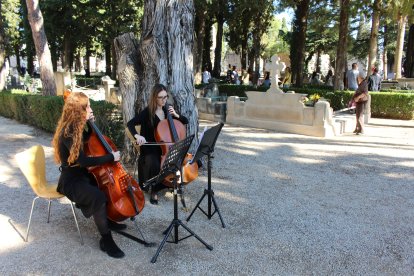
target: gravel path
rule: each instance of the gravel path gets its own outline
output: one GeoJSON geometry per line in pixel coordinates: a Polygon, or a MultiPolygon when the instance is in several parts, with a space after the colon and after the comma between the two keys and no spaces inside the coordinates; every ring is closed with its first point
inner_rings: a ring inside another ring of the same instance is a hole
{"type": "MultiPolygon", "coordinates": [[[[127,256],[120,260],[112,259],[98,249],[99,236],[92,219],[87,219],[77,212],[85,244],[81,247],[68,202],[63,199],[62,204],[52,204],[51,223],[46,224],[46,201],[39,200],[35,208],[28,244],[23,241],[32,200],[34,195],[18,168],[14,158],[15,154],[35,144],[45,145],[48,162],[48,180],[57,180],[59,173],[56,166],[52,161],[51,136],[25,125],[0,117],[0,193],[2,200],[0,204],[0,275],[104,275],[108,274],[133,275],[309,275],[414,275],[414,175],[414,121],[372,119],[364,136],[346,135],[330,139],[316,138],[257,129],[225,125],[217,142],[212,172],[212,180],[215,196],[227,227],[223,229],[216,214],[210,221],[198,209],[186,225],[214,248],[211,252],[192,236],[176,244],[166,243],[155,265],[149,262],[158,247],[147,248],[117,234],[113,237],[127,256]]],[[[148,240],[158,244],[163,238],[162,232],[173,219],[173,197],[168,191],[157,206],[147,204],[137,221],[148,240]]],[[[202,195],[207,182],[207,172],[205,167],[197,180],[186,186],[186,199],[191,211],[202,195]]],[[[184,222],[189,213],[179,210],[179,216],[184,222]]],[[[133,222],[127,221],[129,231],[134,232],[133,222]]],[[[200,125],[215,125],[203,120],[200,125]]],[[[180,227],[180,236],[187,235],[180,227]]]]}

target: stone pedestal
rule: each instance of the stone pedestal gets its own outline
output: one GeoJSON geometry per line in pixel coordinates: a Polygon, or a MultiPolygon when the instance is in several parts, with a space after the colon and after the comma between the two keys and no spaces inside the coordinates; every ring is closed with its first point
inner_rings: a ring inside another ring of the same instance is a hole
{"type": "Polygon", "coordinates": [[[282,94],[258,92],[247,92],[248,100],[244,103],[237,97],[229,97],[227,101],[227,112],[226,121],[229,123],[253,127],[269,129],[284,132],[293,133],[319,137],[330,137],[335,135],[335,131],[332,119],[333,113],[328,102],[324,101],[318,101],[314,107],[307,107],[301,101],[305,94],[282,94]]]}
{"type": "Polygon", "coordinates": [[[55,80],[57,91],[56,91],[58,96],[63,94],[67,87],[71,87],[71,81],[72,81],[70,72],[54,72],[55,80]]]}
{"type": "Polygon", "coordinates": [[[105,100],[107,101],[111,101],[111,89],[113,89],[116,82],[117,81],[113,80],[108,76],[103,76],[101,80],[102,80],[103,86],[105,93],[105,100]]]}

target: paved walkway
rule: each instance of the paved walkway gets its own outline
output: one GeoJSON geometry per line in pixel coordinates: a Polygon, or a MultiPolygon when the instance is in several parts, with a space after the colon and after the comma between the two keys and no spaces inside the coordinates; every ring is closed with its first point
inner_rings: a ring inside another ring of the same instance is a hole
{"type": "MultiPolygon", "coordinates": [[[[37,143],[45,145],[48,161],[48,179],[58,179],[59,172],[52,161],[51,135],[0,116],[0,275],[115,275],[227,275],[414,275],[414,121],[404,121],[372,119],[364,136],[346,135],[329,139],[316,138],[257,129],[225,125],[216,145],[216,152],[213,161],[213,189],[227,227],[223,229],[216,214],[210,221],[198,210],[187,225],[214,248],[211,252],[192,237],[176,244],[166,244],[155,265],[149,262],[157,247],[147,248],[116,234],[115,239],[127,256],[120,260],[112,259],[98,249],[99,235],[91,219],[86,219],[78,212],[85,244],[81,246],[67,201],[52,206],[52,220],[46,225],[46,202],[39,201],[35,209],[28,244],[21,239],[26,229],[33,193],[16,165],[15,154],[37,143]]],[[[172,195],[167,192],[157,207],[148,203],[136,220],[149,241],[158,243],[163,239],[162,232],[169,224],[173,216],[172,195]]],[[[205,168],[197,180],[186,186],[187,203],[191,209],[201,196],[207,181],[205,168]]],[[[184,221],[188,214],[180,210],[179,215],[184,221]]],[[[128,230],[134,232],[133,223],[128,221],[128,230]]],[[[180,237],[185,234],[180,227],[180,237]]],[[[203,121],[201,125],[213,125],[203,121]]]]}

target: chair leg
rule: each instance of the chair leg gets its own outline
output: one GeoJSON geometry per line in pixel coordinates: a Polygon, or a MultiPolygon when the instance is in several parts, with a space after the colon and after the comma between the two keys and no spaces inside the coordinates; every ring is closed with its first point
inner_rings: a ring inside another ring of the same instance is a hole
{"type": "Polygon", "coordinates": [[[83,238],[80,231],[78,223],[76,214],[74,209],[73,204],[74,203],[70,202],[71,207],[75,222],[80,238],[81,242],[81,245],[83,245],[83,238]]]}
{"type": "Polygon", "coordinates": [[[47,223],[49,223],[50,217],[51,202],[51,199],[48,199],[48,214],[47,223]]]}
{"type": "Polygon", "coordinates": [[[29,218],[28,226],[27,228],[25,242],[28,242],[28,237],[30,229],[31,222],[32,216],[33,211],[36,200],[39,198],[38,196],[34,198],[32,202],[32,206],[29,218]]]}

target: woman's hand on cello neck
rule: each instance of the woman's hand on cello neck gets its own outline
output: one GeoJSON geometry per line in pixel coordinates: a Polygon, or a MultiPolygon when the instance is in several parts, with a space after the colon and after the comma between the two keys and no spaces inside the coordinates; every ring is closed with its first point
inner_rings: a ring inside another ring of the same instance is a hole
{"type": "Polygon", "coordinates": [[[142,145],[145,143],[146,143],[146,141],[145,137],[138,135],[140,134],[135,134],[134,136],[136,140],[136,143],[141,146],[142,145]]]}
{"type": "Polygon", "coordinates": [[[179,115],[174,109],[172,105],[170,105],[169,104],[168,109],[169,114],[173,115],[171,116],[178,119],[180,117],[179,115]]]}
{"type": "Polygon", "coordinates": [[[114,161],[116,162],[120,161],[120,158],[121,156],[119,151],[114,151],[116,152],[112,152],[112,153],[114,157],[114,161]]]}

